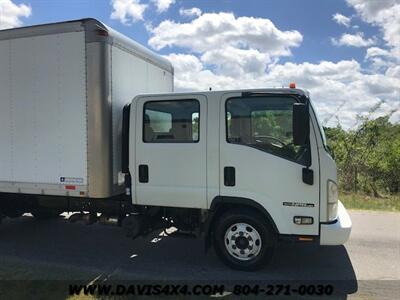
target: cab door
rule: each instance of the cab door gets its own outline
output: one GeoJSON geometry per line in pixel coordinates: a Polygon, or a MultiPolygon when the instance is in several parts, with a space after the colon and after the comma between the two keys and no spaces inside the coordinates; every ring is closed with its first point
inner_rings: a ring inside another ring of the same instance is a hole
{"type": "Polygon", "coordinates": [[[206,163],[207,101],[205,96],[198,95],[176,96],[140,97],[136,103],[136,127],[135,172],[133,176],[136,188],[134,202],[138,204],[147,205],[177,207],[206,208],[207,202],[207,189],[206,180],[207,168],[206,163]]]}
{"type": "Polygon", "coordinates": [[[260,94],[254,95],[238,93],[228,93],[223,95],[221,100],[220,147],[220,195],[252,200],[264,207],[271,216],[281,234],[319,235],[319,171],[318,154],[313,127],[311,121],[310,143],[307,147],[293,145],[292,118],[293,104],[299,101],[295,96],[260,94]],[[296,217],[307,217],[312,219],[312,224],[296,224],[296,217]],[[303,172],[309,174],[313,173],[313,184],[303,182],[303,172]]]}

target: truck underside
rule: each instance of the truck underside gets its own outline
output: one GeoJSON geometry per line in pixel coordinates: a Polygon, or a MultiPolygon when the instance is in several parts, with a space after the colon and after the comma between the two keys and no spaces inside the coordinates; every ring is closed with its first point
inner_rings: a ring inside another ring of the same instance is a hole
{"type": "MultiPolygon", "coordinates": [[[[213,244],[220,258],[231,267],[243,270],[255,270],[263,266],[271,257],[279,236],[277,231],[267,212],[263,212],[251,202],[241,201],[235,201],[235,199],[215,199],[214,204],[209,210],[190,208],[150,206],[132,204],[130,197],[123,195],[102,199],[41,195],[0,193],[0,223],[3,217],[17,218],[26,213],[31,213],[36,219],[46,219],[55,218],[64,213],[69,213],[65,215],[71,222],[82,221],[88,225],[97,223],[118,225],[122,227],[127,237],[132,238],[143,236],[155,231],[162,231],[165,236],[191,238],[204,237],[206,250],[213,244]],[[260,239],[268,240],[268,245],[262,250],[266,253],[255,260],[233,260],[225,253],[224,236],[227,224],[233,223],[237,225],[229,225],[231,234],[229,239],[236,242],[230,250],[232,255],[240,256],[247,255],[257,255],[261,248],[260,239]]],[[[306,241],[318,241],[318,236],[306,241]]]]}
{"type": "Polygon", "coordinates": [[[149,233],[155,230],[167,229],[173,227],[175,234],[183,234],[194,237],[200,235],[201,223],[205,220],[202,210],[189,208],[160,207],[136,205],[132,204],[129,196],[122,195],[101,199],[69,197],[37,195],[0,193],[0,216],[12,218],[17,218],[26,213],[30,213],[38,219],[44,219],[56,217],[63,213],[68,213],[71,221],[83,220],[88,224],[110,220],[115,220],[118,225],[123,227],[128,237],[132,238],[149,233]]]}

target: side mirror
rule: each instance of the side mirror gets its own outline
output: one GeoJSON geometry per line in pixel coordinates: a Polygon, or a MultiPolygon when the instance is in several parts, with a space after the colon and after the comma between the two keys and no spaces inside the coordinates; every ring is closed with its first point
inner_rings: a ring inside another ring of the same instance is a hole
{"type": "Polygon", "coordinates": [[[309,111],[307,105],[302,103],[293,103],[293,118],[292,122],[293,130],[293,141],[294,145],[302,146],[307,144],[308,142],[310,130],[309,123],[310,122],[309,117],[309,111]]]}

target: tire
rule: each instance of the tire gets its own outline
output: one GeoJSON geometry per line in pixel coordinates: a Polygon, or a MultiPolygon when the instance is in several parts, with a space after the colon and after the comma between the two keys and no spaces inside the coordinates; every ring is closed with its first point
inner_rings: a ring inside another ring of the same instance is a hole
{"type": "Polygon", "coordinates": [[[47,209],[40,209],[38,210],[32,211],[31,213],[36,219],[40,220],[44,220],[56,218],[60,216],[61,212],[59,211],[47,209]]]}
{"type": "Polygon", "coordinates": [[[134,239],[140,235],[142,233],[144,220],[142,215],[129,215],[131,216],[126,216],[122,221],[122,227],[124,230],[127,237],[134,239]]]}
{"type": "Polygon", "coordinates": [[[214,229],[214,247],[217,254],[222,261],[231,268],[244,271],[253,271],[263,268],[272,258],[276,245],[277,238],[274,231],[266,218],[254,211],[245,209],[238,210],[234,209],[227,212],[217,219],[214,229]]]}
{"type": "Polygon", "coordinates": [[[8,211],[3,214],[9,218],[15,219],[16,218],[20,218],[23,214],[23,212],[17,211],[8,211]]]}

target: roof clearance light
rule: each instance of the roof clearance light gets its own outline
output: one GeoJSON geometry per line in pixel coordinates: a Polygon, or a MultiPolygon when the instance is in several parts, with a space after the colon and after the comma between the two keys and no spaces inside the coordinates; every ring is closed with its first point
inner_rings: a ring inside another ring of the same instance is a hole
{"type": "Polygon", "coordinates": [[[296,87],[296,83],[293,82],[289,84],[289,88],[295,89],[296,87]]]}

